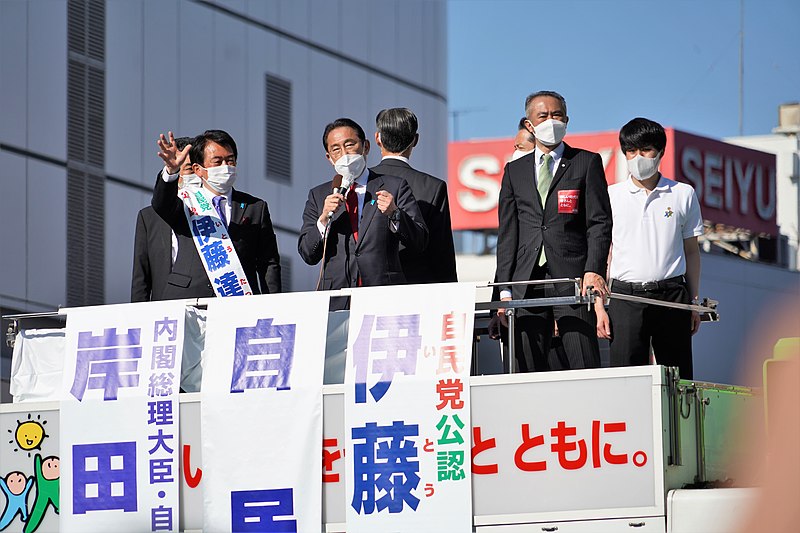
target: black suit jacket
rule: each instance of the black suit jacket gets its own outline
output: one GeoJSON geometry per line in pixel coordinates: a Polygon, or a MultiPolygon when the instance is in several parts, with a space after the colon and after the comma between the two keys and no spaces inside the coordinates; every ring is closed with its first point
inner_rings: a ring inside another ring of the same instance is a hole
{"type": "Polygon", "coordinates": [[[398,159],[388,158],[382,160],[380,164],[371,169],[375,174],[396,176],[405,179],[410,187],[429,232],[428,246],[421,252],[400,244],[400,261],[408,283],[440,283],[457,281],[455,252],[451,224],[447,186],[445,182],[428,174],[416,170],[407,163],[398,159]]]}
{"type": "MultiPolygon", "coordinates": [[[[549,274],[555,278],[581,278],[585,272],[594,272],[605,276],[612,229],[611,209],[602,162],[598,154],[584,150],[573,148],[565,144],[563,155],[555,174],[543,209],[535,180],[535,152],[506,164],[499,197],[499,223],[497,253],[497,280],[502,282],[530,280],[537,262],[540,248],[544,246],[549,274]],[[577,213],[559,213],[559,191],[578,191],[577,213]]],[[[515,299],[525,297],[525,286],[514,286],[512,293],[515,299]]]]}
{"type": "MultiPolygon", "coordinates": [[[[405,180],[391,176],[379,176],[370,171],[367,183],[363,210],[359,226],[359,240],[355,241],[348,214],[343,207],[334,215],[328,234],[325,258],[325,271],[321,289],[326,290],[357,286],[359,275],[363,286],[393,285],[406,283],[399,256],[399,246],[401,242],[414,250],[423,250],[427,244],[428,230],[420,213],[412,192],[405,180]],[[396,233],[391,230],[389,218],[379,211],[377,205],[373,203],[376,193],[381,190],[385,190],[393,195],[399,210],[398,229],[396,233]]],[[[308,265],[318,264],[323,258],[323,242],[317,224],[326,197],[332,193],[332,183],[329,181],[311,189],[303,212],[303,224],[298,242],[298,252],[308,265]]]]}
{"type": "Polygon", "coordinates": [[[154,210],[151,205],[140,210],[137,219],[134,248],[134,256],[131,289],[131,302],[137,302],[214,296],[214,291],[200,262],[195,260],[197,253],[192,239],[183,235],[177,235],[178,251],[174,266],[171,261],[172,245],[172,232],[169,226],[154,210]]]}
{"type": "MultiPolygon", "coordinates": [[[[231,219],[228,225],[228,232],[254,294],[281,293],[280,260],[276,238],[272,225],[267,203],[263,200],[233,189],[231,199],[231,219]]],[[[176,290],[180,295],[173,298],[190,298],[197,297],[194,287],[205,284],[207,289],[211,289],[207,274],[194,244],[182,201],[177,195],[177,180],[166,184],[159,174],[156,180],[152,202],[152,207],[177,235],[179,240],[179,260],[182,251],[188,247],[183,245],[182,237],[189,240],[190,247],[186,255],[186,264],[182,266],[182,273],[190,277],[184,291],[176,290]]],[[[211,291],[203,296],[213,296],[215,292],[211,291]]],[[[177,259],[173,271],[179,268],[177,259]]]]}

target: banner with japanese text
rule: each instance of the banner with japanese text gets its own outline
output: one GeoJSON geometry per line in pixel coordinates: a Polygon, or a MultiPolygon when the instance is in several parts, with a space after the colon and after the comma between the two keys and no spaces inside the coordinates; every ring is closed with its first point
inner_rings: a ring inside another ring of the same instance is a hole
{"type": "Polygon", "coordinates": [[[477,403],[472,420],[473,495],[475,500],[476,525],[501,522],[520,523],[564,519],[606,518],[624,516],[652,516],[664,513],[662,456],[661,389],[657,383],[659,366],[580,370],[483,377],[480,390],[472,390],[477,403]]]}
{"type": "Polygon", "coordinates": [[[471,362],[475,293],[474,284],[446,284],[363,288],[352,293],[345,381],[345,470],[348,532],[375,531],[472,531],[469,376],[471,362]]]}
{"type": "Polygon", "coordinates": [[[322,527],[322,391],[329,296],[323,293],[292,293],[213,300],[208,306],[201,415],[204,509],[204,531],[320,531],[322,527]]]}
{"type": "Polygon", "coordinates": [[[66,354],[64,363],[62,400],[60,410],[60,458],[51,458],[40,466],[45,480],[60,476],[62,483],[60,494],[55,493],[55,507],[60,497],[60,531],[178,531],[180,470],[179,465],[178,399],[184,331],[185,302],[173,301],[101,306],[67,310],[66,354]]]}

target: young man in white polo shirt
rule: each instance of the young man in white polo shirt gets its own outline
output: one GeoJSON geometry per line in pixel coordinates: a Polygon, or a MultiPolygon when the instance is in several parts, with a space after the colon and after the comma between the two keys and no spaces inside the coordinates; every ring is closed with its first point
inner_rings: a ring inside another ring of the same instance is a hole
{"type": "MultiPolygon", "coordinates": [[[[666,144],[666,135],[662,125],[644,118],[635,118],[622,127],[619,135],[620,147],[625,155],[630,176],[627,180],[610,186],[608,190],[612,208],[613,228],[609,272],[612,293],[626,294],[679,303],[689,303],[698,301],[700,269],[700,255],[697,237],[704,232],[698,200],[692,187],[663,177],[658,169],[666,144]]],[[[611,339],[611,366],[645,365],[649,363],[649,351],[651,343],[658,364],[679,367],[681,378],[692,379],[692,354],[691,337],[698,329],[701,320],[696,312],[612,299],[606,315],[601,299],[596,304],[598,337],[611,339]]]]}

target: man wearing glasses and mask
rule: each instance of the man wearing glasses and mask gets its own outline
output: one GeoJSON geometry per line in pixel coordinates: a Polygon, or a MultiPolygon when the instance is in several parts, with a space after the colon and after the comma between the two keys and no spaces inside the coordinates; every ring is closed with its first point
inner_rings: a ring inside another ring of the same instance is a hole
{"type": "Polygon", "coordinates": [[[427,245],[428,231],[409,186],[404,179],[388,175],[380,176],[366,169],[366,160],[370,147],[362,127],[349,118],[339,118],[326,126],[322,139],[326,157],[334,168],[335,176],[330,180],[310,190],[303,214],[303,224],[298,242],[298,252],[309,266],[323,262],[317,289],[330,290],[348,287],[389,285],[406,283],[399,257],[399,246],[401,242],[407,247],[421,251],[427,245]]]}

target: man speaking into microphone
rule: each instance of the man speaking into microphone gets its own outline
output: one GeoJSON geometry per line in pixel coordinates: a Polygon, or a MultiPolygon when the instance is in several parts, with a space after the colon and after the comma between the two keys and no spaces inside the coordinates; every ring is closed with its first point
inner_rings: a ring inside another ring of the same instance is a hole
{"type": "Polygon", "coordinates": [[[298,252],[308,265],[322,263],[317,290],[332,290],[348,287],[402,284],[407,283],[399,259],[399,246],[401,242],[407,247],[421,251],[425,248],[428,238],[428,231],[409,186],[404,179],[387,175],[379,176],[366,169],[366,160],[370,146],[360,125],[348,118],[340,118],[325,126],[322,140],[326,156],[335,169],[335,178],[311,189],[303,212],[303,224],[298,242],[298,252]]]}

